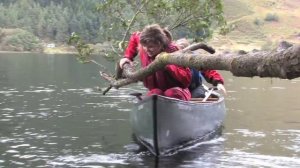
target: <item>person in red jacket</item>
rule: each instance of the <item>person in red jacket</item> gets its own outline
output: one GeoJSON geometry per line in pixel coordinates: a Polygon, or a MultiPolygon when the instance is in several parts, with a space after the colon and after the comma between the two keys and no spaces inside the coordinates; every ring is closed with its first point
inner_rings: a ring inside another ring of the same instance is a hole
{"type": "MultiPolygon", "coordinates": [[[[225,94],[226,94],[226,90],[224,86],[224,80],[220,73],[218,71],[214,70],[205,70],[199,71],[196,69],[191,69],[192,76],[192,80],[190,85],[189,88],[193,98],[204,98],[207,91],[207,89],[205,89],[202,83],[202,80],[205,79],[206,81],[214,86],[216,86],[218,90],[220,90],[225,94]]],[[[178,46],[179,49],[183,49],[190,45],[190,42],[185,38],[183,38],[178,40],[174,43],[178,46]]]]}
{"type": "MultiPolygon", "coordinates": [[[[129,42],[124,54],[124,58],[121,59],[119,63],[121,69],[125,63],[132,63],[136,55],[140,54],[139,55],[142,67],[146,67],[162,52],[172,53],[180,49],[176,45],[172,43],[172,38],[171,34],[168,30],[161,28],[159,25],[155,24],[146,26],[141,32],[136,32],[131,35],[129,42]]],[[[171,64],[165,66],[165,68],[154,73],[150,75],[143,79],[143,83],[145,87],[149,90],[147,94],[148,96],[154,94],[166,96],[175,98],[183,100],[188,100],[191,98],[191,94],[188,88],[190,84],[191,80],[191,72],[189,68],[187,68],[171,64]]]]}

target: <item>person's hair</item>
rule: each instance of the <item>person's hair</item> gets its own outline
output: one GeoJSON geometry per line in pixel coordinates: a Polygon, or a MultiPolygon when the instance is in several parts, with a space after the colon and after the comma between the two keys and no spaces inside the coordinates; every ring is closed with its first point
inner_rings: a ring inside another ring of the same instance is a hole
{"type": "Polygon", "coordinates": [[[167,48],[167,47],[172,40],[172,36],[170,32],[166,28],[162,28],[157,24],[152,24],[154,25],[149,25],[144,28],[141,33],[140,38],[140,43],[143,45],[150,43],[154,43],[159,44],[163,46],[163,48],[167,48]]]}
{"type": "Polygon", "coordinates": [[[178,39],[175,43],[180,49],[183,49],[190,45],[190,42],[185,38],[180,38],[182,39],[178,39]]]}

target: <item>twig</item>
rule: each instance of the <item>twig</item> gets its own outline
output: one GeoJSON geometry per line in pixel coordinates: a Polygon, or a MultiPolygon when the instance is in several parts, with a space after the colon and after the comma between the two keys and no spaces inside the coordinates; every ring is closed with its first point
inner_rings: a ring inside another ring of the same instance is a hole
{"type": "Polygon", "coordinates": [[[104,70],[106,71],[108,69],[106,67],[99,63],[94,60],[90,60],[90,62],[94,63],[99,66],[104,70]]]}
{"type": "Polygon", "coordinates": [[[144,7],[144,6],[150,1],[146,0],[144,1],[143,2],[143,3],[141,7],[140,7],[132,18],[128,26],[122,39],[120,43],[119,44],[119,50],[123,50],[123,43],[124,43],[126,38],[128,35],[130,30],[136,19],[137,15],[141,12],[144,7]]]}
{"type": "Polygon", "coordinates": [[[196,51],[194,50],[202,49],[210,53],[210,54],[214,54],[215,53],[215,49],[214,49],[211,47],[203,43],[195,43],[197,44],[193,44],[183,49],[182,52],[185,53],[189,51],[196,51]]]}
{"type": "Polygon", "coordinates": [[[114,86],[110,85],[109,85],[103,92],[102,94],[104,95],[114,86]]]}

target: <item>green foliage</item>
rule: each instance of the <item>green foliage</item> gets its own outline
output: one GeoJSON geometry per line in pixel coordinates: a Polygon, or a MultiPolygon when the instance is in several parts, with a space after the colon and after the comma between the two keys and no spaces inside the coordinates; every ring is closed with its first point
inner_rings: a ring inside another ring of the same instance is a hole
{"type": "Polygon", "coordinates": [[[236,28],[236,25],[234,24],[227,24],[225,25],[220,28],[220,32],[218,32],[222,35],[225,35],[232,31],[236,28]]]}
{"type": "Polygon", "coordinates": [[[21,28],[30,32],[37,36],[41,39],[48,41],[53,41],[57,43],[65,43],[72,32],[81,32],[82,38],[92,43],[99,42],[104,39],[100,36],[99,31],[101,17],[100,13],[95,12],[96,3],[98,3],[103,0],[63,0],[65,1],[57,0],[13,0],[5,1],[1,0],[0,5],[0,27],[7,28],[21,28]]]}
{"type": "Polygon", "coordinates": [[[258,26],[263,25],[263,21],[261,21],[261,20],[257,18],[254,20],[254,24],[258,26]]]}
{"type": "Polygon", "coordinates": [[[20,50],[23,51],[34,51],[41,50],[42,47],[40,43],[38,38],[36,36],[29,32],[21,30],[17,32],[11,36],[8,37],[6,41],[6,45],[7,45],[20,50]]]}
{"type": "Polygon", "coordinates": [[[266,21],[273,22],[271,21],[278,22],[279,20],[279,18],[277,14],[276,13],[270,14],[272,13],[268,13],[265,18],[264,20],[266,21]]]}
{"type": "Polygon", "coordinates": [[[83,41],[79,35],[75,33],[72,33],[68,41],[69,46],[70,45],[74,45],[78,52],[78,54],[76,56],[77,60],[81,63],[87,63],[91,61],[91,56],[93,52],[93,50],[89,45],[84,42],[83,41]]]}
{"type": "Polygon", "coordinates": [[[172,30],[174,37],[179,38],[183,36],[196,39],[202,39],[211,37],[212,33],[215,28],[226,24],[223,14],[223,6],[221,0],[195,0],[191,1],[181,0],[142,0],[138,1],[134,0],[122,0],[118,1],[110,0],[105,0],[96,7],[105,17],[103,21],[104,29],[107,29],[110,33],[105,34],[107,39],[120,39],[120,37],[124,36],[124,32],[128,29],[134,31],[142,29],[145,25],[150,24],[157,23],[172,30]],[[133,25],[129,24],[133,22],[133,25]]]}

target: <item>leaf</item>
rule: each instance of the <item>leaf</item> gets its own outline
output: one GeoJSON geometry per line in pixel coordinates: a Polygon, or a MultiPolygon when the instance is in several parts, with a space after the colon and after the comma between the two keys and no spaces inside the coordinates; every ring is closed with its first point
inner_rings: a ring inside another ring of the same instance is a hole
{"type": "Polygon", "coordinates": [[[78,52],[79,53],[75,55],[77,59],[80,63],[86,63],[90,62],[91,59],[90,58],[94,50],[87,44],[86,45],[77,33],[73,32],[70,37],[68,41],[68,44],[71,45],[75,46],[75,47],[78,52]]]}

